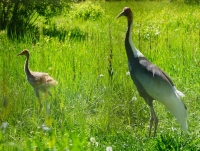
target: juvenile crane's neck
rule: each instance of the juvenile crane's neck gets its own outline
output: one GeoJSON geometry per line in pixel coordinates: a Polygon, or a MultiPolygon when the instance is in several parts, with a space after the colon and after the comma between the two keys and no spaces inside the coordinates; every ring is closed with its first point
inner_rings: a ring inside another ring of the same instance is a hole
{"type": "Polygon", "coordinates": [[[133,17],[128,17],[128,26],[126,34],[125,43],[126,51],[128,58],[132,58],[132,57],[136,58],[139,57],[143,57],[143,54],[135,47],[133,42],[132,39],[132,29],[133,17]]]}
{"type": "Polygon", "coordinates": [[[26,57],[25,65],[24,66],[24,70],[27,76],[31,75],[31,73],[28,66],[29,56],[31,55],[27,54],[26,57]]]}

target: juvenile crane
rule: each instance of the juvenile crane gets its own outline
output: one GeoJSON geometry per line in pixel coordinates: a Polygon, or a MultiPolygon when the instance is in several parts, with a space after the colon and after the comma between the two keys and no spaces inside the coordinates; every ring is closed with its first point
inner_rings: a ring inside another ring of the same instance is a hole
{"type": "Polygon", "coordinates": [[[183,130],[186,131],[188,130],[187,117],[187,109],[185,105],[182,101],[180,97],[182,97],[185,95],[183,93],[177,90],[174,84],[168,75],[163,71],[155,65],[148,61],[145,57],[134,45],[132,41],[132,30],[133,14],[130,8],[129,7],[125,7],[121,13],[115,18],[118,18],[124,15],[127,19],[128,25],[125,40],[125,47],[128,60],[129,69],[131,77],[141,97],[143,97],[146,103],[149,105],[150,109],[150,119],[149,138],[151,135],[151,131],[153,123],[154,122],[155,122],[154,131],[154,136],[156,136],[156,132],[158,123],[158,119],[154,110],[153,104],[153,100],[157,100],[163,104],[177,120],[177,122],[181,125],[183,130]]]}
{"type": "Polygon", "coordinates": [[[40,112],[42,108],[41,98],[40,97],[40,93],[39,93],[40,91],[46,94],[47,95],[48,93],[51,97],[52,96],[49,90],[50,87],[57,85],[58,82],[51,77],[50,77],[48,73],[39,72],[35,72],[31,71],[30,70],[28,66],[28,63],[30,55],[29,51],[25,49],[26,50],[23,50],[20,54],[19,52],[18,56],[20,55],[24,55],[26,56],[26,60],[24,65],[24,69],[26,76],[26,77],[28,81],[34,89],[35,94],[38,99],[40,108],[40,112]]]}

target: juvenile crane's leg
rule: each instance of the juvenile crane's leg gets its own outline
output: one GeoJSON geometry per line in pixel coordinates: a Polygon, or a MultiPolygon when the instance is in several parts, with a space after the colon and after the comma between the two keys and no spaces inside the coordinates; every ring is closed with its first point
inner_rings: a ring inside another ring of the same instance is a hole
{"type": "Polygon", "coordinates": [[[48,91],[48,93],[52,98],[52,95],[50,91],[48,91]]]}
{"type": "Polygon", "coordinates": [[[51,98],[52,96],[52,95],[50,91],[48,90],[47,89],[44,93],[45,94],[45,98],[46,100],[48,98],[48,94],[51,98]]]}
{"type": "Polygon", "coordinates": [[[40,113],[42,109],[42,105],[39,93],[40,92],[36,89],[34,89],[34,91],[36,95],[36,96],[38,99],[40,109],[40,113]]]}
{"type": "Polygon", "coordinates": [[[156,132],[158,124],[158,119],[154,110],[153,106],[154,105],[150,106],[150,124],[149,137],[151,136],[151,131],[153,123],[154,122],[155,122],[154,131],[154,138],[156,136],[156,132]]]}

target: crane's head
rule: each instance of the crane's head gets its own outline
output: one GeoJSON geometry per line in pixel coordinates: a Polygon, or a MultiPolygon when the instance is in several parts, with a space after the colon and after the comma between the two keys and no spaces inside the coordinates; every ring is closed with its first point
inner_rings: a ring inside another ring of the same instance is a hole
{"type": "Polygon", "coordinates": [[[133,14],[130,8],[128,7],[124,7],[124,9],[122,11],[116,18],[118,18],[122,16],[128,17],[127,18],[128,20],[132,20],[133,18],[133,14]]]}
{"type": "Polygon", "coordinates": [[[29,55],[29,51],[26,49],[25,48],[22,52],[17,55],[17,56],[22,55],[28,56],[29,55]]]}

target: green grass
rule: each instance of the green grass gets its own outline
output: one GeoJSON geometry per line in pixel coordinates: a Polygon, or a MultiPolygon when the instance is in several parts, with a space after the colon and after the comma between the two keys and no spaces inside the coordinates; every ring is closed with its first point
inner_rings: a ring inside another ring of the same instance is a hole
{"type": "Polygon", "coordinates": [[[0,32],[0,69],[0,80],[1,84],[0,91],[1,100],[0,109],[1,114],[0,123],[9,123],[5,128],[1,127],[0,136],[0,150],[68,150],[72,151],[83,150],[106,150],[107,145],[116,150],[200,150],[200,132],[199,119],[200,109],[199,104],[200,58],[200,17],[199,6],[194,6],[163,2],[115,2],[105,3],[101,2],[100,5],[104,12],[101,18],[89,20],[85,20],[77,19],[70,15],[75,12],[54,18],[55,26],[64,28],[68,33],[67,37],[61,40],[59,39],[59,35],[52,37],[40,35],[40,39],[34,44],[32,44],[32,37],[27,36],[27,38],[20,42],[7,40],[5,32],[0,32]],[[152,62],[157,65],[169,74],[179,90],[183,92],[186,96],[183,100],[187,106],[189,115],[189,130],[187,134],[184,134],[172,115],[168,112],[162,104],[157,101],[153,102],[159,119],[159,123],[156,137],[148,138],[149,122],[149,107],[139,95],[130,77],[126,73],[128,70],[127,63],[127,59],[124,46],[124,40],[127,23],[125,18],[115,19],[124,6],[130,6],[134,12],[133,40],[138,49],[152,62]],[[25,57],[15,56],[25,48],[29,49],[31,54],[29,67],[33,71],[40,71],[47,72],[60,83],[51,90],[53,97],[43,101],[44,109],[43,114],[39,116],[39,106],[32,87],[27,83],[23,69],[25,57]],[[71,36],[75,28],[77,33],[73,36],[71,36]],[[46,125],[50,130],[41,126],[46,125]],[[113,74],[109,74],[112,68],[113,74]],[[131,99],[135,96],[137,100],[131,99]]]}

